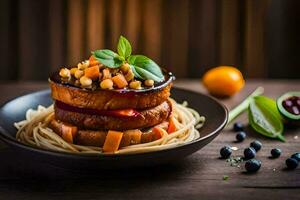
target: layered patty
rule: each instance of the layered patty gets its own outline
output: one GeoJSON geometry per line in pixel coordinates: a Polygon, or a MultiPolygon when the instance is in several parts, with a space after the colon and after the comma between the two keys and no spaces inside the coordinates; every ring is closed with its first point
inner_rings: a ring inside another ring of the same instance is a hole
{"type": "MultiPolygon", "coordinates": [[[[84,130],[78,130],[76,127],[76,132],[74,135],[74,143],[76,144],[88,146],[93,146],[102,147],[105,141],[107,133],[107,131],[84,130]]],[[[130,134],[131,130],[123,132],[123,136],[119,147],[123,147],[135,144],[143,143],[147,143],[159,139],[159,137],[156,133],[152,131],[142,132],[138,130],[134,130],[139,132],[141,132],[140,133],[139,137],[135,137],[130,134]]],[[[50,126],[58,135],[62,136],[63,134],[63,130],[62,126],[66,125],[71,126],[63,122],[60,122],[54,119],[50,122],[50,126]]],[[[168,123],[166,122],[160,125],[161,128],[165,128],[166,130],[168,123]]]]}
{"type": "Polygon", "coordinates": [[[154,126],[161,123],[166,120],[169,116],[173,107],[168,99],[160,104],[154,107],[141,110],[127,110],[122,113],[122,110],[116,111],[110,111],[90,109],[83,109],[63,103],[64,102],[56,101],[54,108],[55,114],[55,118],[63,122],[69,123],[76,126],[80,129],[95,130],[121,130],[140,129],[154,126]],[[131,112],[128,114],[124,115],[124,112],[131,112]]]}
{"type": "Polygon", "coordinates": [[[100,90],[102,89],[91,91],[93,90],[84,89],[58,83],[49,79],[50,86],[51,90],[51,94],[53,99],[73,106],[75,107],[102,110],[106,110],[125,109],[129,108],[136,109],[142,109],[151,108],[159,105],[166,101],[170,95],[171,83],[172,79],[170,78],[169,80],[158,86],[144,91],[139,91],[107,90],[100,90]]]}

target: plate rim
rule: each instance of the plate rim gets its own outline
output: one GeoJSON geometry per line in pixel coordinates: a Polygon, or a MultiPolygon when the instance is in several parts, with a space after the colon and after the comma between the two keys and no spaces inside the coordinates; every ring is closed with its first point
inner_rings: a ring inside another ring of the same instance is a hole
{"type": "MultiPolygon", "coordinates": [[[[203,137],[198,138],[187,143],[176,146],[170,148],[153,151],[137,153],[112,154],[97,154],[89,153],[83,154],[67,152],[63,152],[52,150],[44,149],[28,145],[17,140],[9,137],[5,134],[11,134],[4,127],[0,126],[0,140],[1,140],[9,145],[14,145],[32,152],[37,152],[43,154],[49,154],[53,156],[60,156],[70,158],[70,157],[77,158],[82,158],[86,159],[97,158],[97,159],[101,158],[105,159],[106,158],[120,158],[136,156],[151,155],[158,153],[164,153],[175,149],[179,149],[183,148],[187,146],[193,145],[199,142],[215,136],[215,138],[226,125],[228,121],[228,110],[226,106],[221,102],[220,102],[215,98],[209,95],[203,94],[199,92],[194,91],[185,89],[179,87],[173,86],[172,89],[179,90],[186,92],[192,93],[196,95],[200,95],[210,99],[212,101],[219,105],[223,109],[225,113],[225,117],[222,122],[218,127],[218,128],[213,131],[207,135],[203,137]]],[[[45,90],[40,90],[15,97],[3,102],[0,106],[0,112],[5,105],[18,98],[39,94],[51,92],[50,89],[43,89],[45,90]]]]}

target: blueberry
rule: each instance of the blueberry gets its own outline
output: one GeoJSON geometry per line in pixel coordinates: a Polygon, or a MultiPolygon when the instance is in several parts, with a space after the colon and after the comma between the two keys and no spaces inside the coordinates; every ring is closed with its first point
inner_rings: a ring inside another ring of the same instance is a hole
{"type": "Polygon", "coordinates": [[[252,160],[248,160],[245,164],[245,168],[247,172],[255,172],[259,170],[261,166],[261,161],[254,159],[250,159],[252,160]]]}
{"type": "Polygon", "coordinates": [[[287,168],[290,169],[295,169],[298,165],[299,163],[296,159],[292,158],[288,158],[286,161],[287,168]]]}
{"type": "Polygon", "coordinates": [[[234,122],[233,129],[235,132],[242,131],[243,131],[244,128],[242,123],[238,122],[236,122],[235,124],[234,122]]]}
{"type": "Polygon", "coordinates": [[[271,154],[273,158],[277,158],[280,157],[281,153],[281,149],[275,148],[271,150],[271,154]]]}
{"type": "Polygon", "coordinates": [[[220,153],[221,157],[224,158],[229,158],[232,152],[232,150],[229,146],[225,146],[221,148],[220,153]]]}
{"type": "Polygon", "coordinates": [[[250,147],[246,148],[244,151],[244,155],[245,159],[251,159],[255,157],[256,156],[256,152],[254,148],[250,147]]]}
{"type": "Polygon", "coordinates": [[[246,133],[243,131],[241,131],[239,132],[238,133],[236,136],[236,140],[239,142],[242,142],[246,137],[246,133]]]}
{"type": "Polygon", "coordinates": [[[290,157],[294,159],[296,159],[299,163],[300,161],[300,153],[298,152],[296,153],[295,153],[290,157]]]}
{"type": "Polygon", "coordinates": [[[254,148],[257,153],[261,148],[262,146],[262,143],[257,140],[254,141],[250,143],[250,147],[254,148]]]}

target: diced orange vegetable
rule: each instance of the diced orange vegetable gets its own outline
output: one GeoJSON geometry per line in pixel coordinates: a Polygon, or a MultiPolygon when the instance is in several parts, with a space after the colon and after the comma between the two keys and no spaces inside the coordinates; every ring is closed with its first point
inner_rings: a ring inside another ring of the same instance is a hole
{"type": "Polygon", "coordinates": [[[84,72],[86,73],[83,75],[93,80],[97,80],[99,78],[100,72],[99,67],[100,66],[96,65],[85,69],[84,72]]]}
{"type": "Polygon", "coordinates": [[[175,132],[177,129],[175,125],[173,117],[171,117],[169,121],[168,130],[167,131],[169,134],[175,132]]]}
{"type": "Polygon", "coordinates": [[[123,135],[123,132],[116,131],[110,130],[109,130],[104,143],[103,148],[103,152],[112,152],[110,153],[117,151],[119,149],[120,143],[122,139],[123,135]]]}
{"type": "Polygon", "coordinates": [[[62,124],[61,129],[62,133],[61,137],[67,142],[69,143],[73,143],[73,139],[76,135],[77,131],[77,127],[64,124],[62,124]]]}
{"type": "Polygon", "coordinates": [[[117,87],[119,88],[123,88],[127,86],[128,84],[128,83],[123,75],[119,74],[115,76],[112,78],[112,80],[117,87]]]}
{"type": "Polygon", "coordinates": [[[95,55],[91,55],[89,59],[89,64],[91,67],[97,65],[101,64],[100,63],[94,56],[95,55]]]}
{"type": "Polygon", "coordinates": [[[153,139],[152,137],[153,141],[154,141],[159,139],[162,138],[163,134],[164,135],[163,129],[162,129],[158,127],[154,127],[152,130],[153,134],[153,139]]]}

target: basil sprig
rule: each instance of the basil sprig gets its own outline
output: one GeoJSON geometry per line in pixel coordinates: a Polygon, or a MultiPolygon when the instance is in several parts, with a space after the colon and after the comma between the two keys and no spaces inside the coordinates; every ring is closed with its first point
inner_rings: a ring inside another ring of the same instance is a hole
{"type": "Polygon", "coordinates": [[[119,55],[126,59],[130,56],[132,52],[132,48],[130,43],[129,42],[125,37],[121,36],[120,37],[118,43],[117,50],[119,55]]]}
{"type": "Polygon", "coordinates": [[[104,65],[110,68],[116,68],[120,67],[123,63],[124,62],[124,58],[120,56],[114,52],[110,50],[106,49],[102,49],[104,50],[97,50],[93,52],[93,54],[97,60],[103,64],[104,65]]]}
{"type": "Polygon", "coordinates": [[[118,54],[110,50],[106,49],[101,50],[97,50],[92,53],[99,62],[106,66],[110,68],[118,68],[125,63],[129,64],[136,78],[144,80],[149,79],[153,80],[156,82],[160,82],[164,80],[163,74],[160,68],[154,61],[147,57],[143,55],[131,55],[132,49],[130,42],[124,37],[120,36],[117,47],[118,54]]]}

